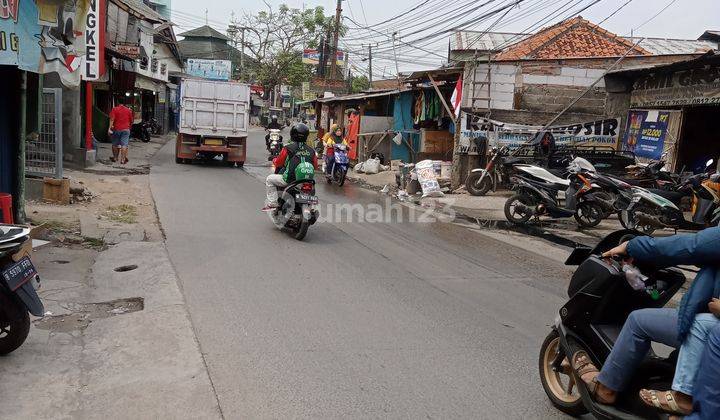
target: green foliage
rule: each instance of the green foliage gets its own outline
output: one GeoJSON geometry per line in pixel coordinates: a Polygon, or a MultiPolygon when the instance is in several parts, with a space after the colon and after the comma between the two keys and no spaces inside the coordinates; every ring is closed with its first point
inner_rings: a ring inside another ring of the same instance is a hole
{"type": "MultiPolygon", "coordinates": [[[[319,47],[321,37],[326,37],[334,28],[334,17],[326,16],[323,7],[318,7],[302,10],[283,4],[276,9],[266,3],[267,9],[261,11],[254,15],[245,15],[244,26],[248,28],[246,34],[245,51],[255,59],[253,74],[257,81],[265,88],[265,92],[269,92],[280,83],[298,87],[304,81],[310,80],[311,72],[311,67],[302,63],[302,51],[304,47],[313,48],[319,47]]],[[[341,35],[345,33],[345,28],[341,26],[340,31],[341,35]]]]}
{"type": "Polygon", "coordinates": [[[363,76],[356,76],[352,77],[351,82],[351,87],[352,93],[359,93],[370,89],[371,85],[367,76],[361,75],[363,76]]]}

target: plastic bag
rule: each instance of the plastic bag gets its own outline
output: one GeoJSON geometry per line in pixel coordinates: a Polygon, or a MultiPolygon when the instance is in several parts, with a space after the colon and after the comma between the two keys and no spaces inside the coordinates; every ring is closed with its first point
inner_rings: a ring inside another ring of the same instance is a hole
{"type": "Polygon", "coordinates": [[[420,185],[423,193],[422,197],[443,197],[444,195],[437,180],[437,179],[432,160],[424,160],[417,163],[415,168],[420,185]]]}
{"type": "Polygon", "coordinates": [[[354,166],[353,170],[357,173],[364,173],[364,162],[360,162],[354,166]]]}
{"type": "Polygon", "coordinates": [[[379,173],[380,169],[380,160],[371,158],[366,161],[363,165],[363,168],[366,174],[375,174],[379,173]]]}

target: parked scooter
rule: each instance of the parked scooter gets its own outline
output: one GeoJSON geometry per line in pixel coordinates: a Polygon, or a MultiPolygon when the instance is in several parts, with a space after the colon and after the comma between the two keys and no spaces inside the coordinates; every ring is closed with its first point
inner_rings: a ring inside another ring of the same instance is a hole
{"type": "Polygon", "coordinates": [[[587,351],[594,364],[600,368],[608,357],[627,318],[633,310],[644,308],[659,308],[665,306],[685,282],[685,276],[674,268],[658,270],[648,266],[633,266],[630,262],[601,258],[602,253],[638,235],[638,232],[626,230],[610,234],[593,249],[582,247],[576,249],[567,260],[566,265],[578,266],[569,284],[568,291],[569,300],[561,307],[553,327],[541,346],[539,358],[539,368],[542,386],[553,405],[561,411],[573,416],[579,416],[588,412],[601,419],[658,419],[666,417],[642,402],[638,395],[641,388],[654,389],[670,389],[677,359],[677,352],[673,352],[667,359],[652,354],[643,362],[625,391],[619,395],[616,406],[609,406],[593,401],[587,389],[576,376],[568,360],[579,350],[587,351]]]}
{"type": "Polygon", "coordinates": [[[340,186],[344,185],[348,169],[349,162],[347,145],[342,144],[334,144],[334,158],[329,169],[326,173],[327,182],[330,184],[334,182],[340,186]]]}
{"type": "MultiPolygon", "coordinates": [[[[312,164],[303,162],[296,169],[296,180],[283,188],[278,187],[278,207],[269,214],[276,227],[291,234],[296,240],[303,240],[307,234],[309,227],[317,221],[319,214],[317,207],[319,201],[315,193],[314,168],[312,164]]],[[[276,172],[283,169],[277,168],[276,172]]]]}
{"type": "Polygon", "coordinates": [[[465,182],[466,188],[471,195],[478,196],[482,196],[491,191],[495,192],[500,187],[508,187],[512,184],[510,179],[513,172],[513,165],[523,163],[520,159],[510,156],[510,151],[508,147],[504,146],[500,148],[492,148],[491,155],[485,168],[479,168],[472,170],[465,182]]]}
{"type": "Polygon", "coordinates": [[[567,180],[558,177],[543,168],[531,165],[515,165],[517,175],[513,177],[514,188],[517,193],[508,199],[504,209],[507,220],[515,224],[525,224],[532,218],[538,218],[545,215],[555,218],[563,218],[574,217],[581,227],[595,227],[605,218],[602,208],[596,200],[593,194],[600,190],[598,186],[590,182],[582,175],[583,170],[594,171],[593,167],[587,160],[580,158],[575,158],[569,168],[571,178],[567,180]],[[565,191],[565,205],[561,207],[558,195],[560,191],[565,191]]]}
{"type": "Polygon", "coordinates": [[[627,215],[620,220],[627,220],[625,227],[631,229],[638,229],[647,234],[651,234],[658,228],[664,228],[694,230],[702,230],[709,226],[714,226],[717,221],[717,216],[720,209],[720,194],[706,182],[707,174],[698,174],[685,181],[684,187],[691,191],[695,201],[691,220],[686,220],[682,211],[679,206],[666,198],[645,189],[636,188],[630,205],[626,211],[627,215]]]}
{"type": "Polygon", "coordinates": [[[142,141],[142,142],[147,143],[151,140],[150,127],[150,123],[147,121],[142,121],[139,123],[134,123],[131,127],[131,136],[142,141]]]}
{"type": "Polygon", "coordinates": [[[681,177],[664,169],[666,162],[663,155],[662,159],[652,161],[647,164],[639,164],[628,167],[628,176],[622,180],[632,185],[649,189],[656,189],[671,190],[681,183],[681,177]]]}
{"type": "Polygon", "coordinates": [[[5,355],[19,348],[26,340],[30,327],[29,313],[39,317],[44,315],[44,308],[35,288],[39,286],[39,276],[30,259],[29,255],[31,248],[30,229],[20,226],[0,224],[0,355],[5,355]]]}
{"type": "Polygon", "coordinates": [[[283,146],[283,142],[282,137],[280,134],[281,131],[277,129],[269,129],[269,137],[267,147],[269,154],[268,160],[272,160],[279,155],[282,150],[283,146]]]}

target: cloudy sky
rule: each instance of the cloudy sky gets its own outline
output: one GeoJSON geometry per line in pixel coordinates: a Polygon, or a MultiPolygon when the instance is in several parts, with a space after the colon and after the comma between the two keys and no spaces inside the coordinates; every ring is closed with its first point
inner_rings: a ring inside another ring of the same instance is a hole
{"type": "MultiPolygon", "coordinates": [[[[343,0],[343,14],[346,18],[345,24],[351,29],[339,47],[350,51],[350,59],[353,70],[360,73],[367,71],[367,44],[373,44],[374,52],[373,74],[375,78],[392,77],[396,73],[391,34],[397,30],[400,38],[395,47],[400,72],[440,65],[446,53],[449,34],[456,27],[484,31],[492,26],[492,30],[507,32],[535,32],[540,27],[552,24],[579,11],[582,16],[619,35],[636,35],[652,37],[695,39],[706,29],[720,30],[720,0],[463,0],[343,0]],[[500,12],[488,14],[501,7],[508,7],[500,12]],[[514,7],[509,7],[514,2],[520,2],[514,7]]],[[[255,0],[216,0],[201,2],[194,0],[172,0],[173,20],[178,26],[177,31],[181,32],[205,24],[206,8],[209,25],[223,31],[234,14],[239,17],[245,13],[255,12],[264,7],[263,2],[255,0]]],[[[336,2],[332,0],[266,0],[274,6],[284,3],[296,8],[324,6],[328,15],[333,14],[336,2]]]]}

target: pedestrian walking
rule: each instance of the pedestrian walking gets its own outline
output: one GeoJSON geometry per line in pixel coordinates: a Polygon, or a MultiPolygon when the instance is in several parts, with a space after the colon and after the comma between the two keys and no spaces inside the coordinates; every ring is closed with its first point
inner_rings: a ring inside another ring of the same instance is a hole
{"type": "Polygon", "coordinates": [[[125,105],[125,98],[120,97],[118,103],[111,111],[109,116],[110,122],[108,133],[111,137],[112,145],[112,151],[113,155],[110,160],[114,162],[118,162],[125,165],[128,161],[128,151],[130,135],[130,131],[134,117],[133,116],[133,111],[125,105]]]}

